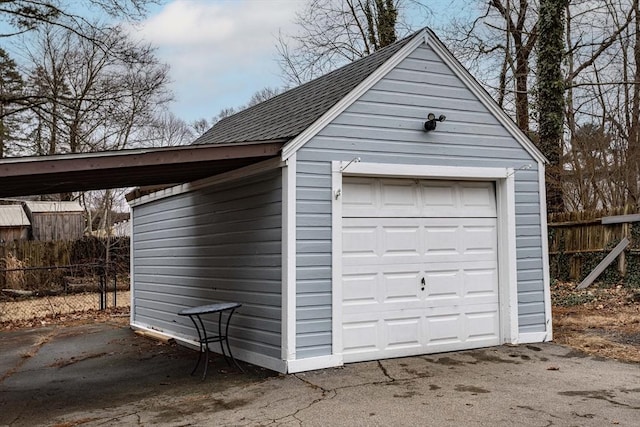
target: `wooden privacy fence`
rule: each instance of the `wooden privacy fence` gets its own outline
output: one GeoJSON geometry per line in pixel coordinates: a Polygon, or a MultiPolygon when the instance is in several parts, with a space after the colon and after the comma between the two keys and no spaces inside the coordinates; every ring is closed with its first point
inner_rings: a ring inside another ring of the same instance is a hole
{"type": "Polygon", "coordinates": [[[596,281],[612,284],[622,283],[632,287],[640,287],[640,216],[628,208],[606,210],[550,214],[548,218],[550,267],[552,279],[564,281],[581,281],[606,257],[609,252],[626,237],[630,242],[629,246],[606,268],[596,281]]]}
{"type": "Polygon", "coordinates": [[[117,238],[109,238],[86,237],[71,241],[14,241],[0,244],[0,288],[47,289],[63,285],[64,276],[75,275],[94,275],[96,266],[109,264],[108,269],[117,274],[127,274],[129,270],[129,239],[121,237],[117,238]]]}

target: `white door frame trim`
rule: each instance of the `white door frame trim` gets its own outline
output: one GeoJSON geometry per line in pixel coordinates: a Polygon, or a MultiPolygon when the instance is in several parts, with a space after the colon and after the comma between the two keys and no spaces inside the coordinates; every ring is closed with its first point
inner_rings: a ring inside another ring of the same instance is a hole
{"type": "Polygon", "coordinates": [[[496,203],[498,219],[498,261],[500,312],[500,325],[501,343],[517,343],[518,337],[517,280],[515,209],[515,171],[511,168],[492,168],[445,166],[405,165],[377,163],[363,163],[332,161],[332,329],[333,355],[336,361],[343,363],[342,320],[342,179],[343,175],[354,176],[460,180],[471,181],[492,181],[496,183],[496,203]]]}

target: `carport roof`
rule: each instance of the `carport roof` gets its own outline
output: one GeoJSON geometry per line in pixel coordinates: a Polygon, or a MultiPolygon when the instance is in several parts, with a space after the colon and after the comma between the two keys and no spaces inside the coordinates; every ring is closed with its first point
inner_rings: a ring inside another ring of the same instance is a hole
{"type": "Polygon", "coordinates": [[[213,144],[145,149],[124,150],[103,152],[0,159],[0,198],[30,195],[140,186],[170,185],[188,182],[215,175],[278,156],[286,140],[273,140],[231,144],[213,144]]]}

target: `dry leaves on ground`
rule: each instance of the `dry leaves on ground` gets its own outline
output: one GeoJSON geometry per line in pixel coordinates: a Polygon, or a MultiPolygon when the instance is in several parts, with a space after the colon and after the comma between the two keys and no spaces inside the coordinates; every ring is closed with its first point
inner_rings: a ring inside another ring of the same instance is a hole
{"type": "Polygon", "coordinates": [[[640,363],[640,290],[627,288],[620,286],[601,288],[594,287],[579,291],[575,289],[576,283],[557,283],[552,287],[554,338],[555,342],[573,347],[585,353],[596,356],[617,359],[623,361],[640,363]]]}

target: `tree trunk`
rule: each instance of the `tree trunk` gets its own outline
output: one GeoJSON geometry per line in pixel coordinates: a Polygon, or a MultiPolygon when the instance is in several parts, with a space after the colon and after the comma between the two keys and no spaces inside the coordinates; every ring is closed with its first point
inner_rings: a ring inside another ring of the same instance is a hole
{"type": "Polygon", "coordinates": [[[629,131],[628,152],[629,178],[628,183],[631,202],[636,206],[640,205],[639,183],[638,183],[640,168],[640,67],[640,0],[635,0],[633,5],[635,18],[635,35],[633,51],[634,55],[634,81],[632,87],[631,114],[629,131]]]}
{"type": "Polygon", "coordinates": [[[538,52],[539,136],[539,147],[550,162],[546,170],[547,208],[549,212],[561,212],[565,210],[562,188],[562,178],[563,166],[561,161],[562,151],[564,112],[564,81],[561,68],[564,50],[564,16],[566,0],[541,0],[540,5],[538,52]]]}
{"type": "Polygon", "coordinates": [[[528,135],[530,129],[529,126],[529,109],[528,86],[528,80],[530,71],[528,61],[529,53],[525,52],[522,46],[516,50],[516,68],[515,72],[516,88],[515,100],[516,114],[516,121],[518,126],[524,133],[528,135]]]}

